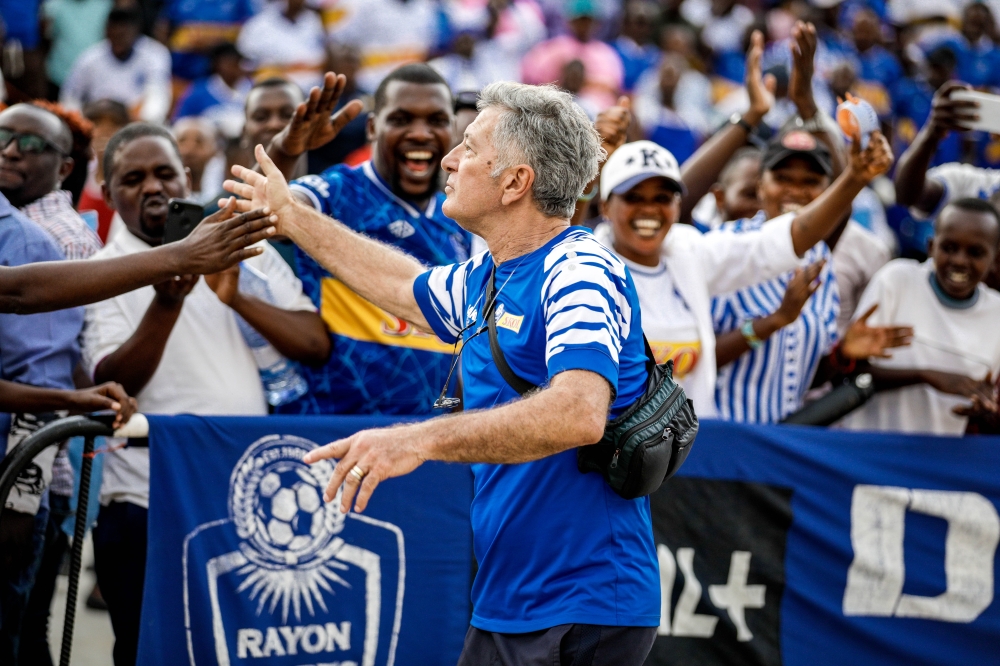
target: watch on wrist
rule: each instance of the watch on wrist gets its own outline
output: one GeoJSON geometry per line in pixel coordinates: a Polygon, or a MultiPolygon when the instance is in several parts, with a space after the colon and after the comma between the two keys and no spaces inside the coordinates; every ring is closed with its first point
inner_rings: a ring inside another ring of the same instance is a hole
{"type": "Polygon", "coordinates": [[[753,327],[753,320],[746,320],[740,327],[740,331],[751,350],[755,350],[761,347],[764,342],[757,336],[753,327]]]}
{"type": "Polygon", "coordinates": [[[822,111],[818,110],[809,120],[805,120],[798,116],[796,118],[796,126],[797,128],[810,133],[815,133],[828,131],[824,116],[825,115],[822,111]]]}
{"type": "Polygon", "coordinates": [[[743,119],[742,115],[738,113],[735,113],[731,116],[729,121],[731,125],[735,125],[740,127],[744,129],[748,135],[753,133],[755,128],[749,123],[743,119]]]}

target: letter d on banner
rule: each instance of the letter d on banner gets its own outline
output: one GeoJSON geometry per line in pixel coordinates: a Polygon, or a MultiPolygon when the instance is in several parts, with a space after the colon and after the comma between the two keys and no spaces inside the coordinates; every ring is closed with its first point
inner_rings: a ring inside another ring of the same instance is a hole
{"type": "Polygon", "coordinates": [[[854,558],[848,572],[842,611],[848,615],[911,617],[953,622],[972,622],[991,604],[994,595],[993,562],[1000,535],[1000,517],[990,501],[978,493],[914,489],[886,486],[857,485],[853,491],[851,514],[851,536],[854,558]],[[901,593],[905,577],[903,550],[905,515],[907,510],[943,518],[948,522],[945,552],[946,591],[932,598],[901,593]]]}

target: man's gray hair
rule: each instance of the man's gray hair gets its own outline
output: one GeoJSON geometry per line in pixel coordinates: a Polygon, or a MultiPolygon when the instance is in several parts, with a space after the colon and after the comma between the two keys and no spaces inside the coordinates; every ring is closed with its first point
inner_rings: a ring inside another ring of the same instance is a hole
{"type": "Polygon", "coordinates": [[[507,82],[496,82],[486,87],[479,95],[478,109],[497,108],[501,111],[490,139],[497,154],[497,163],[490,176],[496,178],[506,169],[519,164],[527,164],[534,170],[535,176],[532,193],[539,211],[548,216],[570,218],[584,189],[598,175],[598,164],[607,156],[592,122],[569,94],[553,86],[538,86],[507,82]]]}

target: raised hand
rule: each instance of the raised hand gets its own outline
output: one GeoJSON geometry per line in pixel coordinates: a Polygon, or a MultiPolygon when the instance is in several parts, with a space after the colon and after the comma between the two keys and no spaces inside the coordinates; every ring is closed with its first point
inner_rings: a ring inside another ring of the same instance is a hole
{"type": "Polygon", "coordinates": [[[887,172],[893,163],[893,154],[888,142],[880,131],[875,131],[870,135],[868,147],[862,152],[859,141],[852,141],[850,149],[850,160],[848,166],[852,176],[865,185],[876,177],[887,172]]]}
{"type": "Polygon", "coordinates": [[[749,97],[750,107],[744,118],[751,126],[756,126],[772,107],[775,101],[774,92],[776,81],[773,75],[763,76],[761,66],[765,45],[764,35],[756,29],[751,36],[751,44],[746,56],[745,85],[749,97]]]}
{"type": "Polygon", "coordinates": [[[880,327],[867,325],[867,321],[878,308],[878,303],[871,307],[848,328],[841,343],[840,352],[847,358],[855,359],[878,358],[890,358],[889,349],[907,346],[911,343],[913,335],[913,328],[904,326],[892,326],[880,327]]]}
{"type": "Polygon", "coordinates": [[[819,287],[818,277],[826,262],[825,259],[813,263],[803,268],[797,268],[788,284],[780,306],[773,316],[781,328],[788,325],[798,318],[805,304],[808,300],[819,287]]]}
{"type": "Polygon", "coordinates": [[[250,246],[274,235],[277,217],[261,207],[247,207],[241,214],[235,214],[238,204],[234,198],[220,202],[220,210],[203,220],[185,240],[167,245],[176,255],[177,273],[197,275],[216,273],[234,264],[263,252],[263,248],[250,246]]]}
{"type": "Polygon", "coordinates": [[[333,140],[346,125],[357,117],[363,109],[361,100],[353,100],[335,113],[333,112],[346,86],[346,77],[328,71],[325,76],[322,89],[313,86],[306,100],[299,104],[290,122],[272,141],[272,147],[291,157],[296,157],[307,151],[316,149],[333,140]]]}
{"type": "Polygon", "coordinates": [[[286,179],[267,154],[262,145],[258,144],[255,149],[255,156],[262,173],[237,165],[232,166],[232,174],[240,181],[226,180],[223,185],[224,189],[242,198],[233,204],[242,210],[262,208],[273,212],[272,218],[281,235],[288,235],[283,229],[288,211],[296,205],[286,179]]]}
{"type": "Polygon", "coordinates": [[[944,139],[950,131],[970,131],[972,123],[979,119],[978,104],[971,100],[960,100],[952,99],[951,94],[957,90],[967,90],[972,89],[967,84],[951,81],[941,86],[934,95],[932,102],[932,108],[928,124],[929,130],[939,141],[944,139]]]}
{"type": "Polygon", "coordinates": [[[815,26],[811,23],[798,21],[792,30],[791,37],[792,67],[789,80],[788,96],[798,109],[800,117],[804,120],[809,120],[816,114],[817,110],[812,91],[812,81],[814,74],[814,61],[817,45],[817,35],[815,26]]]}
{"type": "Polygon", "coordinates": [[[312,450],[302,459],[309,464],[331,458],[339,460],[324,495],[325,501],[333,501],[342,483],[344,485],[340,510],[346,514],[353,504],[357,512],[363,511],[378,484],[386,479],[401,476],[413,471],[424,462],[408,434],[411,429],[406,426],[362,431],[351,436],[312,450]]]}
{"type": "Polygon", "coordinates": [[[117,428],[127,423],[137,410],[137,404],[135,399],[127,395],[123,387],[115,382],[107,382],[97,386],[71,391],[70,396],[71,410],[78,412],[90,412],[106,410],[112,410],[118,413],[112,427],[117,428]]]}
{"type": "Polygon", "coordinates": [[[631,121],[631,100],[625,96],[620,96],[616,105],[604,110],[599,113],[595,122],[595,128],[602,139],[602,146],[605,150],[608,157],[616,150],[627,141],[627,131],[631,121]]]}

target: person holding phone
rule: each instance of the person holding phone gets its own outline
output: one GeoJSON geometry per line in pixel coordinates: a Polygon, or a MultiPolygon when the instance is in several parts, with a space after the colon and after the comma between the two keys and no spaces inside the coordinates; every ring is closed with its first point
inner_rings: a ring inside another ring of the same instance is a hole
{"type": "Polygon", "coordinates": [[[953,132],[969,132],[980,119],[983,111],[975,100],[961,94],[972,89],[967,84],[951,81],[939,88],[934,96],[930,117],[907,150],[900,156],[894,179],[897,204],[912,207],[915,215],[934,220],[950,201],[970,197],[988,200],[1000,187],[1000,169],[983,168],[957,162],[952,162],[929,168],[940,144],[953,132]]]}

